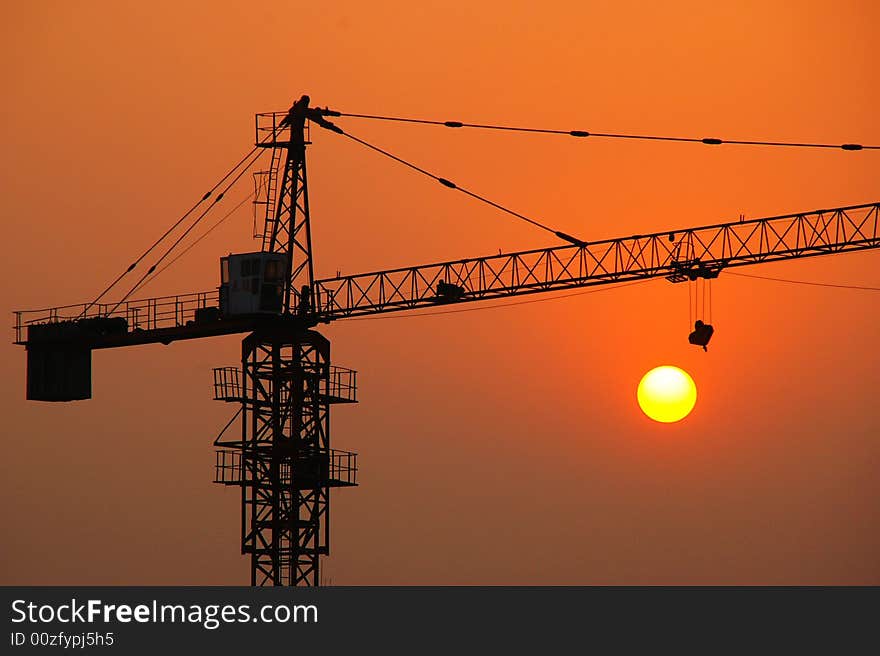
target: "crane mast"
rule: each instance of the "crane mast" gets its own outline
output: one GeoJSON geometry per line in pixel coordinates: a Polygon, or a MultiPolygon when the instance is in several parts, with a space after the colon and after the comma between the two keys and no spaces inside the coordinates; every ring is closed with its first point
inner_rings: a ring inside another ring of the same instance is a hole
{"type": "MultiPolygon", "coordinates": [[[[271,253],[280,253],[286,256],[286,271],[283,301],[283,311],[288,312],[291,307],[291,296],[295,299],[300,296],[306,299],[310,297],[314,279],[306,165],[306,147],[308,143],[306,122],[309,114],[309,96],[304,96],[295,102],[286,115],[276,113],[258,114],[256,118],[256,147],[272,149],[272,161],[268,173],[267,195],[276,188],[275,177],[278,173],[276,162],[283,156],[277,199],[268,199],[275,202],[268,203],[261,251],[271,253]]],[[[308,302],[294,300],[293,304],[303,308],[308,302]]]]}
{"type": "MultiPolygon", "coordinates": [[[[277,285],[282,285],[280,313],[269,313],[242,342],[240,370],[226,367],[215,369],[215,399],[238,404],[241,430],[240,439],[218,437],[215,482],[241,488],[241,552],[251,557],[251,585],[318,585],[320,581],[320,556],[329,554],[330,487],[356,486],[357,454],[330,449],[329,407],[333,403],[356,402],[355,372],[330,365],[330,342],[315,330],[311,302],[314,279],[306,166],[306,126],[309,98],[304,95],[279,122],[277,114],[257,115],[257,146],[272,149],[273,163],[284,157],[274,214],[267,213],[262,252],[282,255],[282,278],[266,279],[272,260],[243,256],[227,261],[261,281],[261,299],[277,297],[277,285]]],[[[274,189],[272,166],[267,189],[274,189]]]]}
{"type": "Polygon", "coordinates": [[[219,367],[214,370],[214,398],[239,407],[216,441],[215,482],[241,489],[241,551],[250,557],[251,585],[320,585],[320,558],[330,553],[330,488],[357,486],[357,454],[330,448],[330,405],[357,403],[357,372],[331,364],[330,341],[314,329],[319,324],[354,317],[660,277],[674,283],[712,277],[729,267],[880,248],[880,202],[589,242],[568,238],[568,245],[315,280],[311,237],[306,162],[309,123],[337,132],[342,131],[324,118],[338,113],[311,107],[305,95],[286,112],[256,115],[256,146],[272,151],[263,203],[266,207],[261,251],[221,257],[221,285],[214,291],[109,304],[94,303],[16,312],[15,343],[26,346],[28,361],[27,399],[65,402],[91,397],[91,350],[243,333],[240,367],[219,367]],[[237,420],[237,435],[227,434],[237,420]]]}

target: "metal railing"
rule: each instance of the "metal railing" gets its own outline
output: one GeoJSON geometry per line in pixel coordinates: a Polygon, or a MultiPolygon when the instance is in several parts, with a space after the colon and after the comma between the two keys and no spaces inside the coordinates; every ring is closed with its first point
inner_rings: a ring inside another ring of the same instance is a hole
{"type": "MultiPolygon", "coordinates": [[[[326,466],[321,473],[321,479],[318,484],[332,486],[352,486],[357,485],[358,466],[356,453],[336,449],[332,449],[327,453],[323,455],[326,460],[326,466]]],[[[239,485],[250,484],[250,475],[246,475],[243,454],[242,450],[225,448],[216,450],[215,459],[215,473],[214,482],[226,485],[239,485]]],[[[291,464],[288,460],[280,464],[280,483],[289,485],[292,481],[291,472],[291,464]]],[[[320,458],[321,454],[316,455],[320,458]]]]}
{"type": "Polygon", "coordinates": [[[349,485],[357,485],[357,475],[358,471],[357,454],[353,452],[331,449],[330,452],[330,459],[329,478],[338,484],[349,485]]]}
{"type": "Polygon", "coordinates": [[[240,380],[240,370],[236,367],[219,367],[213,369],[214,377],[214,400],[241,402],[242,398],[242,390],[240,380]]]}
{"type": "Polygon", "coordinates": [[[36,324],[58,323],[90,318],[122,318],[126,320],[129,332],[140,330],[150,330],[183,326],[195,321],[196,310],[219,306],[219,291],[215,289],[210,291],[163,297],[126,301],[117,306],[113,303],[99,303],[93,304],[83,303],[53,308],[15,311],[15,343],[24,344],[27,339],[26,333],[28,326],[36,324]]]}
{"type": "Polygon", "coordinates": [[[326,389],[322,389],[321,393],[328,398],[329,402],[344,403],[357,403],[357,371],[342,367],[331,365],[329,378],[326,384],[326,389]]]}
{"type": "Polygon", "coordinates": [[[240,485],[243,479],[242,464],[242,455],[241,451],[229,449],[217,449],[215,453],[215,473],[214,482],[219,484],[232,485],[240,485]]]}
{"type": "MultiPolygon", "coordinates": [[[[284,144],[290,141],[290,126],[286,125],[282,126],[282,122],[287,118],[289,112],[264,112],[255,115],[255,145],[263,147],[273,147],[279,144],[284,144]]],[[[306,120],[304,128],[304,140],[306,144],[310,143],[310,122],[306,120]]]]}
{"type": "MultiPolygon", "coordinates": [[[[329,403],[357,403],[357,371],[340,366],[330,365],[329,370],[329,377],[320,380],[319,394],[329,403]]],[[[229,366],[213,368],[214,380],[213,384],[215,400],[231,402],[239,402],[243,401],[240,368],[229,366]]]]}

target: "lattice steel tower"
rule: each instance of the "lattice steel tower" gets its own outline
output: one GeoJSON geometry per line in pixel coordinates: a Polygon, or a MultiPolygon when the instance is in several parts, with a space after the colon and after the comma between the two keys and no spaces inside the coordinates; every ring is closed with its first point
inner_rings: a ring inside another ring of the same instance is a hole
{"type": "MultiPolygon", "coordinates": [[[[248,272],[262,270],[258,277],[260,308],[269,312],[242,342],[241,368],[215,368],[215,399],[240,403],[241,435],[236,441],[219,436],[215,482],[241,487],[241,529],[242,553],[251,555],[251,585],[318,585],[320,581],[320,556],[329,554],[330,487],[356,485],[357,455],[330,448],[329,405],[356,402],[356,372],[330,365],[330,341],[311,328],[317,323],[313,309],[314,285],[305,153],[308,140],[306,121],[309,117],[308,96],[303,96],[287,114],[257,114],[257,146],[272,149],[272,163],[260,188],[265,191],[257,206],[265,206],[262,256],[231,256],[222,260],[223,285],[229,285],[231,268],[238,267],[239,283],[246,284],[248,272]]],[[[220,306],[231,303],[235,290],[221,288],[220,306]]]]}

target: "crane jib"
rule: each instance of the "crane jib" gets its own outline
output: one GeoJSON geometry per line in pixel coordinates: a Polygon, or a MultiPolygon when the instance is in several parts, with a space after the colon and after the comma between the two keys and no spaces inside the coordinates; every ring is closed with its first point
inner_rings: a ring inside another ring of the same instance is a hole
{"type": "MultiPolygon", "coordinates": [[[[664,277],[673,282],[717,276],[724,268],[876,248],[880,247],[880,202],[790,215],[740,221],[591,242],[581,246],[567,245],[436,263],[316,280],[309,316],[297,315],[298,293],[284,321],[310,326],[351,317],[422,308],[442,303],[460,303],[651,278],[664,277]]],[[[192,294],[126,301],[108,315],[112,303],[95,305],[83,316],[87,304],[15,312],[15,342],[24,345],[51,342],[92,349],[172,341],[246,332],[271,319],[265,315],[224,317],[211,310],[219,305],[217,290],[192,294]],[[94,319],[115,320],[105,324],[94,319]]]]}

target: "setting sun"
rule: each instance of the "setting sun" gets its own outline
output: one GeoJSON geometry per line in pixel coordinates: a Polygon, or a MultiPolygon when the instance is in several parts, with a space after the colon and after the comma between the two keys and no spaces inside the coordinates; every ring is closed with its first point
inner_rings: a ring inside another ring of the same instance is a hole
{"type": "Polygon", "coordinates": [[[669,365],[663,365],[655,368],[646,373],[641,380],[638,387],[637,396],[639,405],[644,413],[650,418],[658,422],[669,423],[680,421],[690,413],[695,405],[697,393],[695,383],[688,373],[677,367],[669,365]]]}

